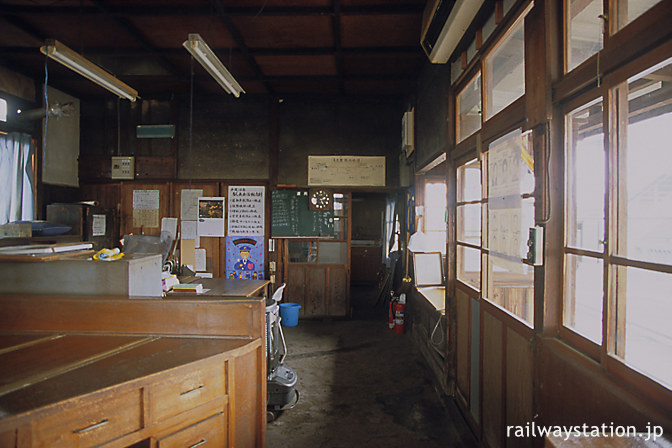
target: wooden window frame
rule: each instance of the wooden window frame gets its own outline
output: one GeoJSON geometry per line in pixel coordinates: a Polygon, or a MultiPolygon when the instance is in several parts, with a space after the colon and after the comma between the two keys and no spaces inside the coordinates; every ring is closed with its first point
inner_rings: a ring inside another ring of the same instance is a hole
{"type": "MultiPolygon", "coordinates": [[[[482,121],[483,123],[488,121],[505,111],[509,106],[525,96],[525,92],[519,97],[514,100],[496,114],[489,116],[488,104],[490,103],[487,89],[488,85],[488,74],[493,71],[487,69],[487,63],[489,59],[498,48],[505,42],[507,38],[511,36],[517,26],[521,26],[524,34],[525,27],[524,20],[534,4],[530,3],[521,11],[495,39],[482,57],[482,66],[480,71],[482,75],[481,82],[482,100],[481,98],[482,108],[482,121]]],[[[525,55],[525,40],[523,40],[523,67],[525,67],[526,60],[525,55]]],[[[523,70],[523,83],[525,83],[525,73],[523,70]]]]}
{"type": "MultiPolygon", "coordinates": [[[[557,318],[558,336],[569,344],[597,362],[603,369],[634,387],[667,409],[672,401],[672,391],[652,378],[627,365],[623,359],[624,353],[619,342],[625,323],[624,317],[617,318],[619,309],[627,299],[622,291],[623,285],[618,283],[616,271],[622,267],[631,267],[672,274],[672,265],[629,259],[619,254],[612,240],[617,242],[619,234],[618,223],[623,217],[619,215],[617,170],[623,163],[623,156],[619,156],[618,147],[623,117],[622,87],[627,85],[628,79],[655,65],[672,57],[672,42],[668,41],[630,61],[604,75],[601,85],[569,98],[560,104],[560,111],[564,121],[568,113],[582,105],[601,97],[603,102],[603,125],[605,152],[608,169],[605,178],[606,207],[605,212],[605,249],[601,252],[568,247],[566,231],[567,199],[563,190],[565,215],[563,219],[562,276],[561,288],[565,289],[565,254],[582,255],[601,260],[604,264],[602,334],[602,342],[598,344],[563,325],[564,291],[560,291],[557,318]]],[[[659,3],[627,26],[623,30],[648,21],[663,3],[659,3]]],[[[566,144],[566,120],[563,124],[563,144],[566,144]]],[[[625,118],[627,126],[627,102],[625,102],[625,118]]],[[[563,167],[564,178],[567,174],[567,167],[563,167]]]]}

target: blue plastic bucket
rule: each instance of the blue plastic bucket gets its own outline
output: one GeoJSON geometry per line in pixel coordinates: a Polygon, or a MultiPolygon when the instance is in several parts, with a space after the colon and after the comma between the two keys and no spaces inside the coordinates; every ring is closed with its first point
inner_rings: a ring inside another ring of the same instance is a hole
{"type": "Polygon", "coordinates": [[[299,309],[301,308],[301,305],[294,303],[279,303],[280,308],[281,324],[287,327],[298,326],[299,309]]]}

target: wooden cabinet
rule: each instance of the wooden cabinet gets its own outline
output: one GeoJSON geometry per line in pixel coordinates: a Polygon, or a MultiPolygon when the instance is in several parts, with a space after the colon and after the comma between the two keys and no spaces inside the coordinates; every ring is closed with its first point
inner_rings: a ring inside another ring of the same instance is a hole
{"type": "Polygon", "coordinates": [[[10,296],[0,294],[0,406],[0,447],[126,447],[140,443],[145,447],[264,447],[266,420],[266,362],[263,334],[265,301],[263,297],[210,298],[147,300],[10,296]]]}
{"type": "MultiPolygon", "coordinates": [[[[76,446],[81,448],[97,446],[126,446],[149,439],[156,447],[191,446],[228,447],[230,428],[233,435],[244,434],[238,441],[241,446],[263,446],[263,440],[254,435],[254,422],[251,429],[234,430],[237,422],[227,419],[237,415],[237,408],[230,409],[234,394],[251,377],[241,374],[237,378],[241,385],[233,384],[235,376],[226,374],[228,365],[249,354],[256,359],[262,342],[228,339],[172,338],[139,338],[133,343],[124,345],[113,351],[103,349],[92,356],[89,352],[73,357],[58,366],[38,372],[33,378],[22,378],[10,381],[18,376],[1,371],[0,380],[6,393],[0,396],[0,406],[3,410],[0,426],[1,446],[15,446],[11,438],[15,434],[24,441],[24,447],[43,447],[76,446]]],[[[0,344],[9,351],[9,360],[25,360],[24,364],[13,364],[20,370],[27,370],[24,365],[39,363],[40,359],[31,361],[21,346],[8,347],[4,336],[0,336],[0,344]]],[[[77,355],[80,337],[68,340],[72,351],[77,355]]]]}

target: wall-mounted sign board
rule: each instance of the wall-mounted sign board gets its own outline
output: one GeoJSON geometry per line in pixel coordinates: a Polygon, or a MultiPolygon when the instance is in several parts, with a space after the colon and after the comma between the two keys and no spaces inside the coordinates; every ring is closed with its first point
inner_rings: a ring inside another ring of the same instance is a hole
{"type": "Polygon", "coordinates": [[[308,185],[313,186],[385,186],[385,156],[308,156],[308,185]]]}
{"type": "Polygon", "coordinates": [[[308,197],[308,190],[277,190],[272,192],[272,219],[271,234],[272,238],[295,237],[324,237],[328,238],[334,236],[334,214],[333,210],[314,211],[309,208],[308,197]]]}

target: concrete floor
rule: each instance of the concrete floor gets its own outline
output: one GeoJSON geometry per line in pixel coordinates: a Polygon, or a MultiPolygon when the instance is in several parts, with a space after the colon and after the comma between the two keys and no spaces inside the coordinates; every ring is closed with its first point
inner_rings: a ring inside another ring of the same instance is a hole
{"type": "Polygon", "coordinates": [[[297,327],[285,327],[284,331],[289,353],[284,363],[297,372],[300,399],[295,408],[285,411],[267,426],[267,447],[272,448],[292,447],[296,448],[311,447],[333,448],[344,447],[388,448],[420,446],[424,448],[477,447],[477,443],[452,400],[440,396],[420,355],[414,350],[410,336],[395,334],[387,329],[386,311],[381,305],[375,306],[375,293],[355,288],[351,297],[354,309],[352,320],[301,320],[297,327]]]}

